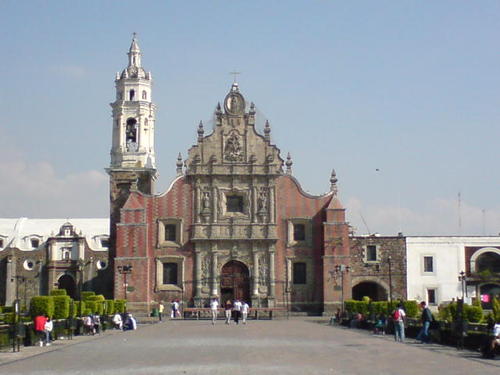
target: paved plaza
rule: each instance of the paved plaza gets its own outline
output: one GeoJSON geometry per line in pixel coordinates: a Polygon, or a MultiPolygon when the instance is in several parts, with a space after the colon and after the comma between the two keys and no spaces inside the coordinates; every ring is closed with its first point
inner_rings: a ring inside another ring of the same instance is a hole
{"type": "Polygon", "coordinates": [[[481,360],[478,353],[468,351],[458,352],[454,349],[435,345],[416,344],[413,340],[405,344],[395,343],[391,337],[373,336],[363,331],[328,326],[325,319],[295,318],[289,320],[251,321],[246,325],[226,325],[220,320],[214,327],[207,320],[193,321],[179,320],[141,326],[137,331],[129,332],[112,331],[98,337],[77,337],[72,341],[57,341],[50,347],[36,347],[24,348],[21,353],[0,353],[0,374],[51,374],[98,374],[102,375],[117,374],[226,374],[230,375],[243,374],[424,374],[479,374],[484,375],[500,373],[500,360],[481,360]]]}

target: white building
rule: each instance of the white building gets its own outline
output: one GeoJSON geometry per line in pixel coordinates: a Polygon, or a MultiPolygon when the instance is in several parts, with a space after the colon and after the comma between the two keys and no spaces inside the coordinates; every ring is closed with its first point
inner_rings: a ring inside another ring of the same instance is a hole
{"type": "Polygon", "coordinates": [[[495,290],[500,287],[498,278],[500,258],[500,237],[496,236],[445,236],[439,237],[406,237],[407,265],[407,298],[426,302],[432,307],[462,297],[462,291],[465,291],[465,302],[470,303],[472,298],[477,298],[481,294],[499,294],[495,290]],[[487,269],[494,274],[490,281],[482,280],[477,273],[487,269]],[[462,271],[466,279],[463,283],[458,279],[462,271]]]}

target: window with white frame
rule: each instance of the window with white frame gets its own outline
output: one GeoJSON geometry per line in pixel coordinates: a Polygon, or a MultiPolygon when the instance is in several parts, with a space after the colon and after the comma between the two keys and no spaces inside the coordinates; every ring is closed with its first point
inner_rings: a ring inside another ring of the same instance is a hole
{"type": "Polygon", "coordinates": [[[183,281],[183,277],[184,257],[180,256],[165,256],[157,258],[156,263],[156,288],[159,290],[165,290],[178,291],[182,290],[183,281]]]}
{"type": "Polygon", "coordinates": [[[182,235],[182,220],[178,218],[166,218],[158,220],[158,247],[169,247],[167,246],[177,247],[181,246],[183,242],[182,235]]]}
{"type": "Polygon", "coordinates": [[[312,224],[311,219],[307,218],[293,218],[288,220],[287,229],[288,227],[288,246],[311,246],[312,242],[312,224]]]}
{"type": "Polygon", "coordinates": [[[368,262],[377,262],[378,260],[378,250],[376,245],[367,245],[365,249],[365,261],[368,262]]]}
{"type": "Polygon", "coordinates": [[[31,238],[30,241],[31,246],[33,249],[37,249],[38,248],[40,244],[40,240],[37,238],[31,238]]]}
{"type": "Polygon", "coordinates": [[[425,255],[424,257],[423,255],[423,272],[426,273],[434,273],[435,271],[434,256],[429,255],[425,255]]]}
{"type": "Polygon", "coordinates": [[[427,288],[427,301],[429,305],[437,305],[437,289],[435,288],[427,288]]]}

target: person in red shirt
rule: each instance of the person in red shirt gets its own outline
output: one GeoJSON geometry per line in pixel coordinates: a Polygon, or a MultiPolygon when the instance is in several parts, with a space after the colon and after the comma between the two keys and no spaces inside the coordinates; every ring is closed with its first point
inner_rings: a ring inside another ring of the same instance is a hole
{"type": "Polygon", "coordinates": [[[45,338],[46,334],[45,333],[45,324],[47,321],[47,317],[44,315],[37,315],[34,319],[34,328],[35,332],[39,338],[39,345],[43,347],[43,342],[45,338]]]}

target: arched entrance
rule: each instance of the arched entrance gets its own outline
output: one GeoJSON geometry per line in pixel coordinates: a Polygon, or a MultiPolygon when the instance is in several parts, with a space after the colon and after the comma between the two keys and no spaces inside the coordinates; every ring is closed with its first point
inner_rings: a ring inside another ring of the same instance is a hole
{"type": "Polygon", "coordinates": [[[379,284],[375,282],[369,281],[364,281],[354,286],[352,290],[352,298],[355,300],[362,300],[365,296],[369,297],[373,301],[383,301],[387,300],[387,293],[385,289],[379,284]]]}
{"type": "Polygon", "coordinates": [[[76,299],[76,285],[74,279],[69,275],[62,275],[58,280],[58,288],[61,289],[65,289],[67,293],[67,295],[74,299],[76,299]]]}
{"type": "Polygon", "coordinates": [[[221,294],[221,302],[224,303],[227,299],[231,300],[238,299],[243,300],[250,304],[250,281],[248,268],[241,262],[233,260],[224,265],[221,270],[221,282],[220,286],[221,294]]]}

